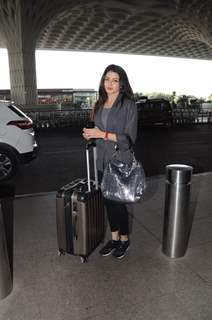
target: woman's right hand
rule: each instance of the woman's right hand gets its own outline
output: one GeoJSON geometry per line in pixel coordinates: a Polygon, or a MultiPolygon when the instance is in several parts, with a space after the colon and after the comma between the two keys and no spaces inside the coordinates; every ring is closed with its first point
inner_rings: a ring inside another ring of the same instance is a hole
{"type": "Polygon", "coordinates": [[[99,138],[100,138],[104,139],[105,135],[105,132],[96,127],[94,128],[83,128],[83,137],[87,140],[94,138],[94,139],[99,138]]]}
{"type": "Polygon", "coordinates": [[[90,139],[88,135],[85,130],[87,128],[83,128],[83,131],[82,136],[87,140],[89,140],[90,139]]]}

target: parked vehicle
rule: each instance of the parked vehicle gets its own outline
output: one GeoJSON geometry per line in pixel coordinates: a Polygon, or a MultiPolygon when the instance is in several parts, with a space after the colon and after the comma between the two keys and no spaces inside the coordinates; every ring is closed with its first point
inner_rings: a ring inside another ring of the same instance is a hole
{"type": "Polygon", "coordinates": [[[35,139],[35,135],[33,127],[33,121],[10,101],[0,100],[0,182],[8,179],[14,176],[16,173],[20,164],[29,162],[36,156],[37,144],[35,139]]]}
{"type": "Polygon", "coordinates": [[[138,111],[138,119],[139,123],[141,126],[152,125],[172,125],[173,121],[172,116],[172,109],[169,101],[165,99],[159,99],[153,98],[155,99],[143,99],[136,102],[138,111]]]}

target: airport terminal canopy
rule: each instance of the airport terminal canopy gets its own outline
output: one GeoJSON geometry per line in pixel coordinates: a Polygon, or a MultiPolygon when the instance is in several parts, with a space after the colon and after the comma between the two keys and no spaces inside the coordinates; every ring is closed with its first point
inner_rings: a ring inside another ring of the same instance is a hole
{"type": "Polygon", "coordinates": [[[97,0],[93,1],[77,0],[33,0],[29,1],[21,0],[0,0],[0,47],[6,47],[8,51],[10,68],[11,88],[11,94],[14,100],[18,103],[28,104],[35,103],[36,97],[35,49],[58,49],[82,51],[89,51],[123,53],[152,55],[202,59],[212,59],[212,0],[121,0],[97,0]]]}

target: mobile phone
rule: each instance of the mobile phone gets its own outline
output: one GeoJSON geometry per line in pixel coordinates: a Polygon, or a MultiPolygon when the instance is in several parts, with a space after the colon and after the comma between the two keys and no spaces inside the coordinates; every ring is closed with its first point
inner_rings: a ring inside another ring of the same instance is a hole
{"type": "Polygon", "coordinates": [[[95,125],[94,121],[89,121],[87,122],[85,127],[88,128],[94,128],[95,126],[95,125]]]}

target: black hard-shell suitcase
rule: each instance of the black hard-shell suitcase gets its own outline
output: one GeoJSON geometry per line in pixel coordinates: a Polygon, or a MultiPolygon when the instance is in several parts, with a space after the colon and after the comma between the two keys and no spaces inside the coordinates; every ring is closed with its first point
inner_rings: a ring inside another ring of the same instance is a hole
{"type": "Polygon", "coordinates": [[[96,164],[96,148],[94,143],[87,143],[86,148],[87,179],[77,179],[59,189],[56,196],[56,218],[57,228],[58,250],[59,255],[67,253],[74,255],[80,256],[82,263],[86,261],[89,254],[93,252],[101,241],[103,241],[105,232],[105,221],[104,208],[102,196],[100,189],[98,185],[98,180],[96,164]],[[93,146],[94,173],[95,177],[95,181],[90,179],[89,149],[93,146]]]}

